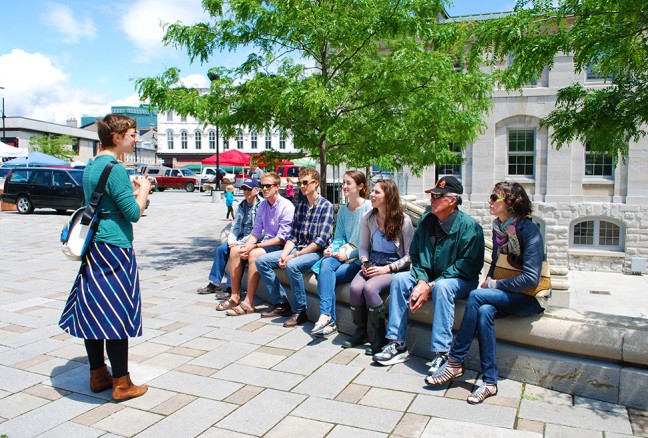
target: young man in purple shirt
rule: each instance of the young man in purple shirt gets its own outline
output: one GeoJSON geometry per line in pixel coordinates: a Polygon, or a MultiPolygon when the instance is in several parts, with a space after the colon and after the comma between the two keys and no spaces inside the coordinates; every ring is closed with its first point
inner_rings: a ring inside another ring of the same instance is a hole
{"type": "Polygon", "coordinates": [[[294,204],[279,195],[279,188],[281,181],[279,175],[273,172],[269,172],[262,175],[260,187],[264,198],[258,208],[252,232],[244,244],[231,248],[230,255],[230,271],[232,294],[229,300],[225,301],[218,306],[216,310],[227,310],[227,315],[234,316],[255,312],[254,301],[259,281],[259,276],[255,262],[257,258],[269,252],[280,250],[289,237],[295,209],[294,204]],[[241,302],[241,282],[246,262],[248,267],[247,292],[245,299],[241,302]]]}
{"type": "Polygon", "coordinates": [[[311,268],[322,256],[322,251],[329,245],[332,232],[334,213],[333,205],[317,192],[320,182],[320,174],[313,168],[304,168],[299,175],[299,183],[301,191],[305,198],[297,204],[291,232],[282,250],[268,253],[257,258],[256,265],[260,276],[267,288],[274,305],[260,316],[266,318],[291,315],[289,319],[284,323],[284,327],[293,327],[306,322],[306,293],[304,287],[303,274],[309,272],[311,268]],[[277,277],[275,272],[275,268],[286,269],[292,293],[292,307],[288,302],[287,294],[277,277]]]}

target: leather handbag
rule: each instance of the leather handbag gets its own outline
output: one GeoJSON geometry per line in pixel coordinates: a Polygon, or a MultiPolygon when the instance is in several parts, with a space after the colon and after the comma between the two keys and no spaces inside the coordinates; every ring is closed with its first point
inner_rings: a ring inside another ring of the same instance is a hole
{"type": "MultiPolygon", "coordinates": [[[[356,247],[353,243],[349,242],[345,244],[344,244],[339,247],[338,252],[343,253],[348,257],[351,253],[356,247]]],[[[344,262],[347,263],[352,263],[356,261],[358,257],[353,257],[355,258],[349,258],[344,262]]]]}
{"type": "MultiPolygon", "coordinates": [[[[499,254],[492,278],[496,280],[505,279],[509,279],[521,275],[523,271],[522,266],[515,262],[513,258],[510,254],[499,254]]],[[[529,296],[540,297],[545,297],[551,295],[551,289],[550,266],[548,261],[543,261],[540,280],[537,286],[521,292],[522,293],[529,296]]]]}

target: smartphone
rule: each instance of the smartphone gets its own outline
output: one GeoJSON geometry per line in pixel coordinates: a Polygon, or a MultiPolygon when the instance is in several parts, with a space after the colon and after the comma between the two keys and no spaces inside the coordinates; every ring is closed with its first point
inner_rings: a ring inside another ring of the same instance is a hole
{"type": "Polygon", "coordinates": [[[362,263],[362,265],[364,268],[368,268],[374,265],[373,264],[372,262],[367,260],[362,263]]]}

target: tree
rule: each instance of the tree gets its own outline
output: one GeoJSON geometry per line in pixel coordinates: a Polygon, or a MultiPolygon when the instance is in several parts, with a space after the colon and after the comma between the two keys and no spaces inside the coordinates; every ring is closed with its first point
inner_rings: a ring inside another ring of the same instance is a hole
{"type": "Polygon", "coordinates": [[[518,0],[514,14],[500,19],[476,23],[472,54],[481,58],[483,53],[491,53],[493,62],[500,61],[510,54],[515,54],[512,65],[499,73],[498,81],[507,89],[520,89],[526,83],[539,77],[545,67],[552,68],[555,55],[572,53],[576,72],[583,72],[589,69],[604,78],[612,78],[609,87],[588,88],[576,83],[558,91],[556,108],[540,123],[554,129],[552,142],[558,149],[574,140],[589,145],[590,149],[613,157],[627,159],[630,141],[637,141],[646,135],[645,127],[648,120],[648,0],[606,0],[561,0],[556,6],[552,0],[518,0]]]}
{"type": "Polygon", "coordinates": [[[180,72],[173,67],[158,77],[139,79],[136,83],[140,96],[162,111],[172,109],[180,114],[191,115],[206,123],[220,125],[227,136],[240,124],[261,129],[280,129],[290,133],[296,147],[319,159],[321,176],[325,181],[327,163],[344,163],[360,167],[376,164],[389,169],[409,164],[416,171],[438,162],[447,162],[455,156],[447,149],[450,143],[464,147],[475,140],[483,124],[482,115],[490,106],[492,87],[488,76],[480,70],[478,61],[471,61],[458,71],[454,66],[465,54],[469,28],[465,23],[438,24],[437,18],[443,14],[444,1],[416,0],[239,0],[227,2],[220,0],[203,0],[203,5],[214,21],[187,26],[177,23],[167,26],[164,43],[186,50],[192,62],[208,63],[216,51],[250,48],[254,50],[237,69],[210,68],[211,89],[207,94],[179,85],[180,72]]]}
{"type": "Polygon", "coordinates": [[[30,137],[30,144],[35,145],[35,149],[40,152],[56,157],[63,160],[71,161],[77,153],[74,150],[76,139],[67,135],[62,135],[58,136],[54,135],[47,135],[45,136],[34,136],[30,137]]]}

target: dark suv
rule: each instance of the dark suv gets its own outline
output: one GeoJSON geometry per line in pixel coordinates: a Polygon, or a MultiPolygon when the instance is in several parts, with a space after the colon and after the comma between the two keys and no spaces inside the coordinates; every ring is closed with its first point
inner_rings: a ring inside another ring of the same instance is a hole
{"type": "Polygon", "coordinates": [[[29,214],[36,208],[52,208],[61,213],[69,209],[77,209],[85,205],[85,201],[82,182],[83,176],[83,170],[79,169],[55,168],[17,167],[10,171],[4,183],[4,192],[1,196],[3,202],[16,205],[18,213],[29,214]]]}

